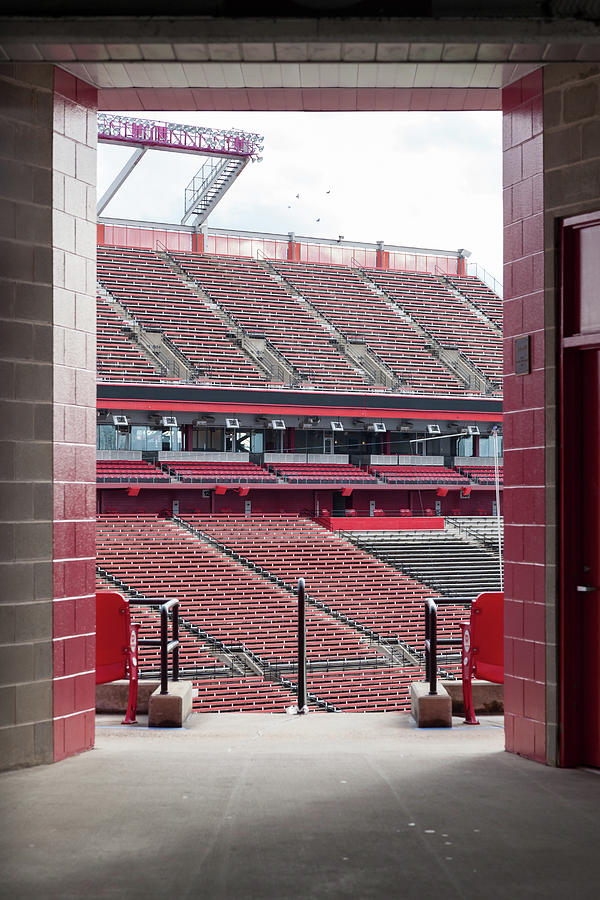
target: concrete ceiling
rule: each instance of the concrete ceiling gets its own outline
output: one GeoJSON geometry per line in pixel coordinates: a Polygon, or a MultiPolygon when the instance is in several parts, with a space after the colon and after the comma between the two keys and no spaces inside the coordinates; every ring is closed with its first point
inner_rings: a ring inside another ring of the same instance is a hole
{"type": "Polygon", "coordinates": [[[7,62],[54,63],[98,88],[100,109],[364,109],[500,109],[500,89],[540,66],[553,62],[600,62],[600,23],[580,20],[504,19],[232,19],[211,17],[135,18],[60,17],[43,19],[0,17],[0,60],[7,62]]]}

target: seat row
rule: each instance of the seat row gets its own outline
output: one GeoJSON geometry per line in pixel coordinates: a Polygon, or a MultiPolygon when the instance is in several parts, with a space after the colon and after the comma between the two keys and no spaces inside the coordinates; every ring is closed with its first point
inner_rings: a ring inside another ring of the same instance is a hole
{"type": "MultiPolygon", "coordinates": [[[[375,484],[379,480],[389,484],[428,484],[465,485],[471,482],[494,485],[494,468],[489,466],[462,466],[455,470],[442,466],[391,465],[371,465],[366,470],[350,464],[269,463],[263,467],[250,462],[243,463],[190,461],[182,460],[162,462],[155,466],[147,461],[115,460],[97,460],[97,481],[169,481],[171,476],[184,482],[276,482],[278,478],[291,483],[375,484]]],[[[502,467],[499,475],[502,483],[502,467]]]]}

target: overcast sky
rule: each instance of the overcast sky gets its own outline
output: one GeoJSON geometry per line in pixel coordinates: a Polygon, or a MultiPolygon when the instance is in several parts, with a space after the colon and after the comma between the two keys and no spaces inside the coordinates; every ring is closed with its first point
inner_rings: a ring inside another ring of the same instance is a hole
{"type": "MultiPolygon", "coordinates": [[[[264,135],[263,162],[249,164],[209,218],[208,226],[332,238],[344,235],[346,239],[442,249],[468,248],[475,260],[497,278],[502,278],[501,113],[374,113],[170,113],[149,112],[146,118],[215,127],[238,128],[264,135]]],[[[184,189],[204,160],[192,155],[149,151],[124,186],[102,214],[106,216],[178,223],[182,217],[184,189]]],[[[99,197],[132,151],[100,144],[99,159],[99,197]]]]}

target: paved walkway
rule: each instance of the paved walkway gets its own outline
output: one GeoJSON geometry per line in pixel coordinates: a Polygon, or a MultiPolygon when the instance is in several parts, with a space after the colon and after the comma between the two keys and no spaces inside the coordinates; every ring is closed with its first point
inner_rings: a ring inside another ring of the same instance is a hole
{"type": "Polygon", "coordinates": [[[503,752],[502,719],[490,718],[478,729],[457,724],[452,730],[417,730],[406,714],[313,714],[303,717],[256,714],[194,715],[185,729],[165,731],[120,727],[115,717],[98,717],[96,750],[55,765],[0,775],[2,837],[0,897],[15,898],[103,898],[209,898],[213,900],[282,900],[289,898],[420,898],[595,898],[600,897],[600,776],[589,771],[549,769],[503,752]]]}

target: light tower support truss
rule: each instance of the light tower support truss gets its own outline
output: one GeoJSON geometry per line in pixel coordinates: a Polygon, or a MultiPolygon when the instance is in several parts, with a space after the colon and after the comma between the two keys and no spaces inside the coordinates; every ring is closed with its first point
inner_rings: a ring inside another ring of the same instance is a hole
{"type": "Polygon", "coordinates": [[[195,154],[211,158],[201,168],[186,189],[182,224],[194,214],[194,226],[203,222],[248,163],[261,160],[260,154],[263,148],[263,137],[257,134],[244,132],[236,129],[226,130],[132,118],[115,114],[99,113],[98,118],[98,142],[133,147],[135,151],[120,171],[98,203],[97,211],[99,215],[115,195],[148,149],[195,154]]]}
{"type": "Polygon", "coordinates": [[[247,164],[249,159],[236,160],[229,158],[219,160],[208,159],[198,171],[185,190],[184,214],[180,224],[185,224],[190,217],[194,216],[192,224],[198,226],[203,223],[247,164]]]}
{"type": "Polygon", "coordinates": [[[214,129],[198,126],[169,123],[127,117],[115,114],[98,113],[98,141],[104,143],[126,144],[132,146],[141,146],[151,149],[195,153],[202,155],[227,156],[257,160],[263,148],[263,139],[260,135],[236,130],[214,129]]]}
{"type": "Polygon", "coordinates": [[[134,152],[115,178],[107,190],[100,199],[97,204],[97,215],[100,215],[104,209],[117,192],[129,175],[137,165],[145,154],[147,148],[143,147],[136,147],[134,152]]]}

